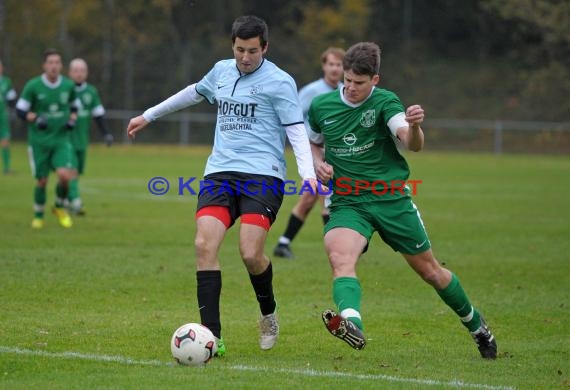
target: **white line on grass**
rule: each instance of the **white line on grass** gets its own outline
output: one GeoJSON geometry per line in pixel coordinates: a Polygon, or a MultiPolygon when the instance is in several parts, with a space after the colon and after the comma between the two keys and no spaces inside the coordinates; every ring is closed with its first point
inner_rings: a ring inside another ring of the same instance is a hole
{"type": "Polygon", "coordinates": [[[448,381],[443,381],[426,379],[408,378],[379,374],[358,374],[342,372],[320,371],[309,369],[302,370],[294,369],[287,369],[260,367],[256,367],[237,365],[230,367],[231,369],[245,371],[269,371],[278,373],[295,374],[303,376],[326,377],[376,381],[381,380],[391,382],[410,383],[422,385],[426,385],[445,386],[459,388],[470,388],[496,390],[514,390],[514,387],[496,386],[484,384],[478,384],[468,383],[456,380],[448,381]]]}
{"type": "Polygon", "coordinates": [[[45,357],[61,358],[65,358],[96,361],[101,362],[112,362],[129,365],[137,365],[164,366],[169,364],[165,362],[156,360],[137,360],[125,357],[118,356],[87,354],[75,352],[49,352],[41,350],[35,350],[23,349],[15,347],[10,347],[0,346],[0,353],[9,353],[21,355],[29,355],[45,357]]]}
{"type": "MultiPolygon", "coordinates": [[[[424,385],[442,386],[460,388],[469,388],[493,390],[514,390],[514,387],[498,386],[484,384],[468,383],[456,380],[448,381],[399,377],[379,374],[358,374],[341,372],[321,371],[306,369],[303,370],[297,369],[275,368],[256,366],[233,365],[235,366],[219,366],[218,369],[227,369],[239,371],[268,372],[291,374],[302,376],[340,378],[369,381],[381,381],[405,383],[424,385]]],[[[0,353],[38,356],[54,358],[63,358],[87,360],[101,362],[111,362],[128,365],[165,366],[172,366],[175,364],[157,360],[138,360],[120,356],[102,355],[89,354],[74,352],[49,352],[41,350],[34,350],[12,347],[0,346],[0,353]]]]}

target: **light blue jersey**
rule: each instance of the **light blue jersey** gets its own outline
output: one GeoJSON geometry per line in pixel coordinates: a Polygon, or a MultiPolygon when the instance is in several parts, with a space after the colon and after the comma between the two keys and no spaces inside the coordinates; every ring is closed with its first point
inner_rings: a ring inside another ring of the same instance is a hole
{"type": "Polygon", "coordinates": [[[212,152],[208,159],[204,175],[224,171],[233,171],[272,176],[285,180],[286,175],[286,164],[283,156],[286,136],[285,126],[303,123],[303,115],[295,83],[292,77],[267,59],[263,59],[259,67],[251,73],[243,74],[237,68],[235,58],[217,62],[207,75],[196,84],[196,91],[212,104],[218,103],[218,110],[214,144],[212,152]]]}
{"type": "MultiPolygon", "coordinates": [[[[301,104],[306,130],[311,129],[308,121],[308,112],[313,98],[321,94],[329,92],[334,90],[339,87],[331,87],[324,79],[323,77],[304,86],[299,92],[299,97],[301,104]]],[[[341,85],[339,82],[339,86],[341,85]]]]}

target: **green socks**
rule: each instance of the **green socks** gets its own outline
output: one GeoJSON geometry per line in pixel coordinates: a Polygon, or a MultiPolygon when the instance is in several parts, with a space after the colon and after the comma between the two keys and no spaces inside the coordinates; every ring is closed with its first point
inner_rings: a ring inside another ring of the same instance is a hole
{"type": "Polygon", "coordinates": [[[34,213],[36,218],[43,218],[46,200],[46,189],[47,188],[43,187],[36,186],[34,190],[34,213]]]}
{"type": "Polygon", "coordinates": [[[79,183],[77,178],[73,179],[69,182],[69,189],[68,198],[71,203],[74,199],[79,198],[79,183]]]}
{"type": "MultiPolygon", "coordinates": [[[[355,277],[339,277],[333,280],[333,298],[336,305],[341,316],[350,320],[363,331],[363,326],[360,313],[361,299],[361,288],[359,280],[355,277]]],[[[471,333],[480,327],[480,314],[471,304],[457,277],[452,273],[452,279],[448,286],[441,290],[436,290],[441,299],[459,316],[463,324],[471,333]]]]}
{"type": "Polygon", "coordinates": [[[472,332],[478,329],[480,325],[480,314],[471,304],[457,277],[452,273],[452,278],[448,286],[441,290],[435,290],[441,298],[460,318],[464,326],[468,328],[472,332]]]}
{"type": "Polygon", "coordinates": [[[359,280],[355,277],[339,277],[333,280],[333,298],[336,305],[341,316],[348,319],[354,323],[359,329],[363,330],[363,326],[360,313],[361,295],[361,288],[359,280]]]}
{"type": "Polygon", "coordinates": [[[67,185],[65,186],[58,182],[56,186],[56,197],[55,206],[59,208],[64,207],[64,201],[67,197],[68,193],[68,187],[67,185]]]}

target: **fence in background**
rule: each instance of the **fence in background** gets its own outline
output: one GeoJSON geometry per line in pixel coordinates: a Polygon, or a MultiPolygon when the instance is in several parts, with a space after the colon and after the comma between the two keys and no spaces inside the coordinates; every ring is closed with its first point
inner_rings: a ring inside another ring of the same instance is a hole
{"type": "MultiPolygon", "coordinates": [[[[426,149],[431,150],[471,151],[490,152],[497,154],[506,153],[537,153],[570,154],[570,122],[543,122],[490,120],[444,119],[430,118],[422,125],[426,139],[426,149]]],[[[136,142],[151,143],[176,143],[181,145],[196,144],[212,144],[216,117],[214,109],[212,112],[182,112],[171,114],[156,121],[149,130],[141,133],[136,142]]],[[[126,130],[129,119],[141,113],[141,111],[123,110],[107,110],[106,117],[117,142],[129,143],[126,130]]],[[[13,130],[13,139],[25,140],[25,130],[23,125],[14,123],[13,130]]],[[[94,141],[101,139],[94,125],[91,136],[94,141]]]]}

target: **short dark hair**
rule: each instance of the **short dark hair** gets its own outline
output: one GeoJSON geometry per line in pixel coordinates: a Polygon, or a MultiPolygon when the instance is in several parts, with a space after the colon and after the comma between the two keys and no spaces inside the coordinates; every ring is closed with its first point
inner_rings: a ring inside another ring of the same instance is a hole
{"type": "Polygon", "coordinates": [[[267,47],[269,33],[267,24],[264,20],[256,16],[250,15],[242,16],[235,19],[232,26],[232,43],[235,43],[236,38],[245,39],[243,40],[259,37],[261,46],[263,48],[267,47]]]}
{"type": "Polygon", "coordinates": [[[321,55],[321,63],[324,64],[326,63],[329,55],[333,55],[333,56],[338,58],[343,59],[345,55],[345,53],[344,49],[336,47],[328,47],[321,55]]]}
{"type": "Polygon", "coordinates": [[[350,47],[347,52],[343,60],[343,69],[346,71],[350,70],[359,75],[368,75],[372,77],[375,75],[379,74],[381,58],[381,50],[378,45],[372,42],[360,42],[350,47]]]}
{"type": "Polygon", "coordinates": [[[50,49],[46,49],[43,53],[43,60],[44,64],[46,62],[48,57],[52,55],[58,55],[62,60],[62,56],[61,52],[56,49],[52,48],[48,48],[50,49]]]}

